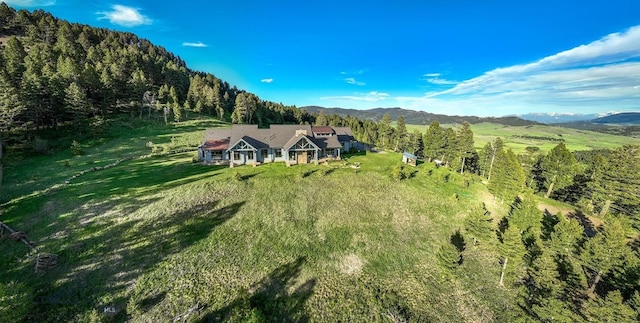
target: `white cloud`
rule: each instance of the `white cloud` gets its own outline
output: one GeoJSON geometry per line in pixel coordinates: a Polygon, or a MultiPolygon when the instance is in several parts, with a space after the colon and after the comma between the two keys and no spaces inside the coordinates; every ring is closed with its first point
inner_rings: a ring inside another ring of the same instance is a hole
{"type": "Polygon", "coordinates": [[[273,82],[274,81],[273,78],[266,78],[261,80],[262,83],[266,83],[268,84],[273,82]]]}
{"type": "Polygon", "coordinates": [[[200,42],[184,42],[181,46],[190,47],[204,48],[208,47],[208,45],[204,43],[200,42]]]}
{"type": "Polygon", "coordinates": [[[361,86],[365,86],[366,84],[367,83],[358,81],[354,78],[345,78],[344,81],[349,84],[361,86]]]}
{"type": "Polygon", "coordinates": [[[392,98],[402,105],[408,107],[468,115],[502,115],[534,111],[554,112],[575,111],[585,113],[609,110],[613,108],[621,110],[637,110],[640,106],[640,35],[640,26],[634,26],[623,32],[611,34],[588,44],[579,46],[541,59],[531,63],[498,68],[462,82],[457,82],[441,79],[438,73],[425,74],[426,80],[433,84],[456,84],[451,88],[443,91],[427,93],[419,97],[399,97],[392,98]]]}
{"type": "Polygon", "coordinates": [[[354,95],[340,96],[333,96],[321,97],[320,100],[341,101],[359,101],[374,102],[383,101],[389,98],[390,96],[388,93],[374,91],[366,93],[355,93],[354,95]]]}
{"type": "Polygon", "coordinates": [[[55,5],[56,1],[54,0],[3,0],[6,4],[10,6],[23,7],[33,7],[50,6],[55,5]]]}
{"type": "Polygon", "coordinates": [[[153,23],[153,20],[146,16],[141,14],[138,9],[131,7],[120,5],[112,5],[112,11],[102,12],[96,13],[101,16],[98,19],[102,20],[105,19],[109,20],[112,24],[119,25],[127,27],[133,27],[143,25],[149,25],[153,23]]]}
{"type": "Polygon", "coordinates": [[[433,78],[428,78],[425,80],[429,83],[436,85],[454,85],[460,83],[458,82],[441,78],[437,77],[431,77],[433,78]]]}

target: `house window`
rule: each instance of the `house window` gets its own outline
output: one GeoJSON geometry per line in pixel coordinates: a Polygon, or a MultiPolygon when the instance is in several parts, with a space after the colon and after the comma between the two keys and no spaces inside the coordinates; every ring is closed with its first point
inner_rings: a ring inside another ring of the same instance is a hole
{"type": "Polygon", "coordinates": [[[222,151],[213,151],[211,152],[212,154],[212,158],[215,159],[222,159],[223,154],[222,151]]]}
{"type": "Polygon", "coordinates": [[[267,159],[268,157],[268,150],[266,149],[262,149],[261,152],[261,156],[263,159],[267,159]]]}
{"type": "Polygon", "coordinates": [[[289,154],[289,160],[295,160],[296,158],[296,152],[294,151],[290,151],[289,154]]]}
{"type": "Polygon", "coordinates": [[[277,158],[281,158],[282,156],[282,149],[276,149],[275,152],[275,157],[277,158]]]}
{"type": "Polygon", "coordinates": [[[254,158],[254,152],[252,151],[248,151],[248,158],[249,160],[253,160],[254,158]]]}
{"type": "Polygon", "coordinates": [[[233,152],[233,156],[234,160],[240,160],[240,153],[236,151],[237,152],[233,152]]]}

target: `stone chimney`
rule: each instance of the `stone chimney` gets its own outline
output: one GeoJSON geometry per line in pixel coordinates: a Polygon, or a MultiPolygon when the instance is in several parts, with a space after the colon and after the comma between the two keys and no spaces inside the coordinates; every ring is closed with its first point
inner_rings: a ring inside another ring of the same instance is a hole
{"type": "Polygon", "coordinates": [[[300,135],[304,135],[304,136],[308,135],[307,130],[301,129],[296,130],[296,134],[295,132],[296,137],[300,135]]]}

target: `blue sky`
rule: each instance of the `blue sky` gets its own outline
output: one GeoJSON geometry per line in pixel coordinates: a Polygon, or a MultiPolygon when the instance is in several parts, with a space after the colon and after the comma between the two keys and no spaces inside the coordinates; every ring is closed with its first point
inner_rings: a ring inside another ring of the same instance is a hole
{"type": "Polygon", "coordinates": [[[179,55],[191,69],[209,72],[264,99],[296,106],[313,105],[350,108],[398,107],[452,115],[497,116],[535,112],[576,113],[601,113],[613,111],[640,111],[640,0],[581,1],[423,0],[369,1],[300,0],[170,1],[137,1],[5,0],[10,6],[32,10],[41,8],[61,18],[94,26],[133,32],[179,55]]]}

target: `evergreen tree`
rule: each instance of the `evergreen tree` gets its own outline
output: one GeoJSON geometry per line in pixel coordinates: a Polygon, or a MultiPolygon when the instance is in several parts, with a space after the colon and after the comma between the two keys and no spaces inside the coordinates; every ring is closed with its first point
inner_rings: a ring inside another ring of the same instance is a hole
{"type": "Polygon", "coordinates": [[[448,272],[454,271],[460,264],[462,260],[462,256],[456,247],[452,244],[448,242],[444,242],[439,248],[436,254],[439,266],[444,270],[448,272]]]}
{"type": "Polygon", "coordinates": [[[389,114],[387,112],[382,118],[378,124],[378,128],[380,144],[383,147],[388,148],[390,144],[392,138],[393,130],[391,127],[392,120],[389,114]]]}
{"type": "Polygon", "coordinates": [[[410,134],[409,139],[408,150],[413,154],[416,156],[420,157],[424,156],[424,148],[423,139],[422,135],[419,130],[416,129],[410,134]]]}
{"type": "Polygon", "coordinates": [[[473,133],[468,122],[463,122],[462,128],[458,130],[457,135],[457,140],[456,148],[458,151],[458,155],[461,160],[460,174],[463,174],[465,169],[466,164],[470,162],[475,152],[473,136],[473,133]]]}
{"type": "Polygon", "coordinates": [[[601,216],[604,216],[612,208],[618,213],[624,214],[634,217],[636,222],[639,221],[638,216],[640,212],[640,175],[640,146],[634,145],[627,145],[616,149],[611,153],[608,162],[599,159],[592,170],[591,175],[592,180],[589,187],[593,201],[601,211],[601,216]]]}
{"type": "Polygon", "coordinates": [[[542,175],[542,179],[544,180],[543,187],[547,189],[545,196],[548,198],[554,190],[562,189],[572,184],[574,177],[577,173],[578,167],[576,160],[572,153],[567,149],[564,143],[560,143],[551,150],[546,156],[542,157],[540,164],[542,175]]]}
{"type": "Polygon", "coordinates": [[[445,145],[445,141],[443,131],[438,121],[432,121],[424,135],[423,139],[424,147],[424,151],[425,157],[428,157],[430,162],[433,159],[438,158],[441,153],[443,148],[445,145]]]}
{"type": "Polygon", "coordinates": [[[509,225],[515,227],[522,232],[529,231],[533,232],[537,237],[540,233],[542,217],[542,213],[538,208],[532,196],[527,196],[523,199],[517,198],[513,204],[508,219],[509,225]]]}
{"type": "Polygon", "coordinates": [[[526,249],[523,243],[520,231],[514,226],[508,226],[501,235],[501,243],[499,247],[502,257],[502,264],[503,266],[499,284],[502,286],[504,285],[504,277],[508,277],[509,281],[514,282],[524,275],[523,258],[526,253],[526,249]]]}
{"type": "Polygon", "coordinates": [[[395,151],[397,151],[402,152],[407,150],[408,148],[408,134],[405,122],[403,117],[399,116],[396,123],[396,144],[395,151]]]}
{"type": "Polygon", "coordinates": [[[488,188],[494,195],[495,197],[500,198],[503,203],[504,200],[513,201],[518,194],[525,188],[525,175],[514,153],[510,150],[501,150],[497,152],[492,172],[493,173],[488,188]]]}
{"type": "Polygon", "coordinates": [[[581,257],[584,266],[595,274],[588,292],[593,293],[600,280],[608,273],[615,268],[622,266],[626,257],[631,256],[626,241],[626,237],[624,229],[619,221],[610,217],[605,223],[604,229],[586,242],[581,257]]]}
{"type": "Polygon", "coordinates": [[[27,53],[21,41],[17,37],[13,36],[8,39],[8,40],[2,52],[4,60],[4,69],[7,75],[7,79],[14,87],[18,87],[23,74],[26,69],[24,64],[24,60],[27,55],[27,53]]]}
{"type": "Polygon", "coordinates": [[[72,82],[65,91],[65,105],[72,111],[75,116],[74,119],[79,131],[83,126],[88,114],[92,109],[91,104],[88,98],[87,98],[85,90],[80,87],[76,82],[72,82]]]}
{"type": "Polygon", "coordinates": [[[637,322],[637,314],[628,304],[624,303],[621,293],[618,291],[610,291],[603,300],[603,298],[597,297],[586,302],[585,307],[585,313],[589,322],[609,322],[613,323],[628,322],[637,322]]]}
{"type": "Polygon", "coordinates": [[[315,123],[313,123],[317,126],[327,126],[329,122],[328,121],[327,117],[323,110],[321,110],[319,114],[316,117],[315,123]]]}
{"type": "Polygon", "coordinates": [[[474,242],[481,240],[488,239],[492,231],[493,227],[491,223],[492,219],[489,212],[486,208],[484,202],[481,206],[473,208],[467,216],[465,220],[465,230],[474,238],[474,242]]]}

